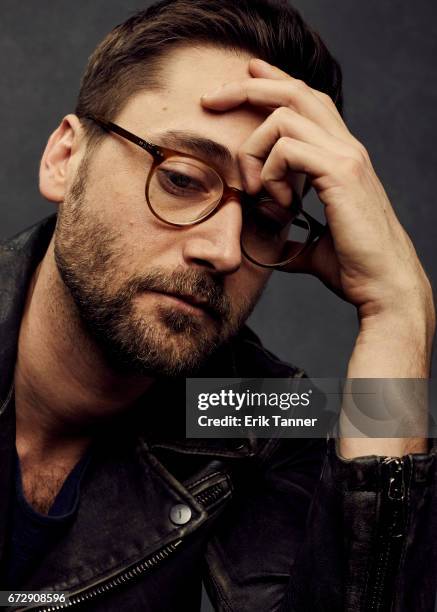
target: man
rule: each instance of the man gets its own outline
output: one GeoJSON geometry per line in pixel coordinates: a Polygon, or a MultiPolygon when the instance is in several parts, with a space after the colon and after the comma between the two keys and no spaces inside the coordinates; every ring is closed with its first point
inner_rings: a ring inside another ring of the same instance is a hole
{"type": "Polygon", "coordinates": [[[41,161],[40,191],[59,207],[57,214],[1,246],[1,450],[2,454],[1,545],[4,589],[67,591],[70,605],[92,610],[198,610],[202,577],[217,610],[429,610],[433,604],[436,565],[430,509],[435,458],[424,439],[341,439],[338,448],[313,441],[243,440],[184,440],[184,376],[303,376],[302,371],[277,361],[244,325],[273,268],[311,273],[356,307],[361,326],[347,372],[348,378],[427,378],[435,323],[431,288],[411,243],[397,219],[362,144],[349,132],[341,117],[341,71],[318,37],[290,6],[265,1],[165,0],[114,29],[92,54],[84,76],[75,115],[67,115],[50,138],[41,161]],[[313,224],[306,250],[285,241],[285,233],[301,211],[300,199],[312,186],[323,205],[329,230],[321,234],[313,224]],[[428,569],[418,569],[419,553],[428,557],[428,569]]]}

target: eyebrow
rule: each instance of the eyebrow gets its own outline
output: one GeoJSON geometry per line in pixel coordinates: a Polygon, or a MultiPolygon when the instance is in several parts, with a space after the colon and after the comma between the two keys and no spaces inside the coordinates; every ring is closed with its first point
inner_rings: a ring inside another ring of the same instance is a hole
{"type": "Polygon", "coordinates": [[[156,134],[154,138],[159,139],[160,146],[171,148],[192,154],[213,163],[218,163],[221,165],[228,166],[235,161],[230,151],[227,147],[208,138],[202,137],[193,132],[180,130],[170,130],[156,134]]]}

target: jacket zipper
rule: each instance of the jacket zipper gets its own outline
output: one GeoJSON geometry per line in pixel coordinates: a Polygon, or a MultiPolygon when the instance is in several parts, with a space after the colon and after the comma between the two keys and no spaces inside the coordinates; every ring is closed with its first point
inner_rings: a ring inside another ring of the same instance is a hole
{"type": "Polygon", "coordinates": [[[387,457],[381,462],[386,484],[382,493],[381,508],[380,512],[381,520],[377,538],[377,545],[375,557],[376,561],[371,573],[369,582],[372,586],[364,607],[364,612],[389,612],[392,608],[392,599],[394,582],[397,573],[405,535],[406,513],[406,504],[407,498],[406,493],[405,474],[406,470],[405,459],[394,457],[387,457]]]}
{"type": "Polygon", "coordinates": [[[11,612],[25,612],[30,609],[36,612],[53,612],[57,610],[70,607],[74,605],[88,601],[93,598],[127,582],[145,573],[149,570],[159,565],[159,563],[171,555],[182,542],[182,540],[178,540],[167,545],[135,565],[117,573],[113,578],[99,582],[76,593],[68,596],[68,600],[64,603],[58,603],[43,607],[36,607],[26,606],[26,608],[10,608],[11,612]]]}
{"type": "MultiPolygon", "coordinates": [[[[171,555],[182,542],[182,538],[171,543],[160,549],[152,555],[133,566],[119,572],[112,578],[99,582],[76,593],[68,596],[68,601],[47,606],[43,606],[20,608],[10,608],[11,612],[26,612],[31,609],[34,612],[53,612],[60,609],[67,608],[91,599],[131,580],[145,573],[149,570],[159,565],[159,563],[171,555]]],[[[194,496],[197,502],[203,505],[215,502],[221,496],[223,489],[222,484],[218,483],[204,491],[194,496]]]]}
{"type": "Polygon", "coordinates": [[[208,505],[213,503],[222,495],[223,488],[221,483],[217,483],[212,486],[205,491],[195,496],[196,500],[203,506],[208,505]]]}

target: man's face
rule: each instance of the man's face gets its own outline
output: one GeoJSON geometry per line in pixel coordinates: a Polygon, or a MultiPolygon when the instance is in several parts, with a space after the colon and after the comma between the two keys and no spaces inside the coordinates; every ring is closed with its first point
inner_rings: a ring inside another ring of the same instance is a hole
{"type": "MultiPolygon", "coordinates": [[[[201,364],[213,350],[237,332],[250,313],[270,274],[241,257],[240,249],[241,207],[237,199],[230,199],[211,217],[201,224],[185,227],[173,227],[160,221],[150,212],[145,199],[145,180],[153,158],[134,144],[110,134],[79,168],[74,183],[60,208],[55,236],[55,257],[61,276],[72,295],[88,331],[94,336],[112,365],[120,371],[143,374],[185,374],[201,364]],[[195,296],[196,304],[189,303],[180,296],[195,296]]],[[[200,105],[201,95],[218,87],[226,81],[248,77],[248,57],[209,47],[179,49],[169,59],[164,70],[164,89],[153,92],[142,92],[132,97],[114,121],[128,130],[156,144],[203,156],[187,146],[187,135],[211,140],[227,148],[232,156],[228,163],[216,157],[211,159],[229,185],[242,189],[242,183],[237,164],[237,152],[241,144],[263,120],[264,116],[248,107],[217,115],[206,111],[200,105]]]]}

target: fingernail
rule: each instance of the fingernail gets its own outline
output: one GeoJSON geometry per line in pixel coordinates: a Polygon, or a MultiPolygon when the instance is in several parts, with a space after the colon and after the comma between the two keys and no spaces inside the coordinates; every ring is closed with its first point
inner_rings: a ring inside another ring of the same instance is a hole
{"type": "Polygon", "coordinates": [[[270,64],[266,61],[260,58],[253,58],[253,60],[257,62],[259,64],[270,67],[270,64]]]}
{"type": "Polygon", "coordinates": [[[201,100],[205,102],[207,102],[214,98],[215,92],[210,92],[206,93],[201,96],[201,100]]]}
{"type": "Polygon", "coordinates": [[[219,94],[222,91],[223,87],[224,86],[222,86],[211,92],[208,92],[202,95],[201,98],[203,99],[207,99],[212,98],[219,94]]]}

